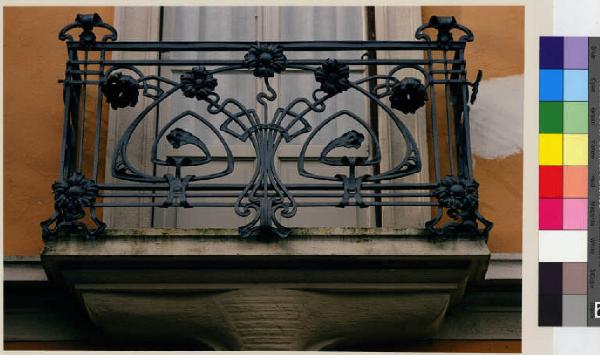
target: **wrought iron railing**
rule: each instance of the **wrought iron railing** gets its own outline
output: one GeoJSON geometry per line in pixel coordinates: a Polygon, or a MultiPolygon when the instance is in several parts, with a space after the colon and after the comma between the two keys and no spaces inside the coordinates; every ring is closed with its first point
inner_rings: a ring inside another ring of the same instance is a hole
{"type": "Polygon", "coordinates": [[[55,211],[51,218],[41,223],[44,239],[54,238],[61,233],[81,233],[91,238],[104,232],[106,226],[98,216],[97,209],[103,207],[138,207],[231,208],[249,221],[238,229],[242,237],[255,234],[285,237],[290,233],[280,220],[293,218],[298,208],[333,207],[431,206],[431,218],[424,226],[434,235],[442,237],[457,233],[486,238],[493,225],[478,212],[478,183],[474,180],[469,135],[469,105],[475,101],[481,71],[474,82],[467,82],[465,54],[466,43],[473,40],[473,33],[450,17],[434,17],[416,30],[416,41],[336,41],[258,43],[231,42],[118,42],[116,30],[94,14],[77,16],[75,22],[60,30],[59,39],[66,41],[68,56],[63,84],[65,109],[59,180],[53,185],[55,211]],[[154,169],[148,172],[133,164],[128,157],[132,136],[151,111],[175,93],[205,104],[204,112],[182,110],[164,125],[156,127],[150,159],[154,169]],[[103,109],[124,110],[144,103],[148,103],[119,137],[107,167],[115,182],[99,183],[99,171],[103,161],[103,109]],[[283,72],[295,70],[314,74],[314,85],[306,88],[308,94],[269,111],[278,94],[271,81],[283,72]],[[219,76],[234,71],[238,74],[251,75],[264,86],[256,96],[256,107],[247,106],[219,88],[219,76]],[[344,120],[352,120],[357,128],[330,138],[313,160],[322,167],[331,167],[331,175],[309,168],[306,155],[312,140],[328,123],[343,116],[344,120]],[[236,169],[236,158],[226,139],[250,143],[255,152],[255,169],[251,180],[239,183],[218,183],[236,169]],[[382,147],[375,127],[380,120],[390,120],[390,126],[401,137],[403,157],[386,171],[381,171],[382,147]],[[350,92],[359,93],[370,105],[369,119],[364,114],[342,109],[312,125],[307,116],[324,112],[331,98],[350,92]],[[310,183],[284,182],[273,162],[280,145],[300,140],[296,172],[310,183]],[[110,54],[138,52],[170,53],[191,51],[205,53],[228,52],[233,59],[114,59],[110,54]],[[175,126],[184,117],[195,119],[205,132],[213,134],[222,154],[220,169],[203,173],[201,168],[214,162],[211,150],[199,132],[175,126]],[[401,117],[411,116],[423,107],[427,112],[429,146],[419,147],[401,117]],[[287,59],[286,54],[297,52],[322,52],[363,51],[365,55],[352,59],[287,59]],[[194,67],[181,75],[178,81],[159,75],[147,75],[139,68],[165,66],[194,67]],[[410,183],[402,180],[423,170],[422,150],[428,150],[431,180],[426,183],[410,183]],[[382,59],[377,56],[380,51],[421,53],[417,59],[382,59]],[[192,147],[196,153],[161,156],[161,139],[178,151],[192,147]],[[349,78],[352,68],[369,67],[368,75],[356,80],[349,78]],[[150,197],[150,202],[119,202],[119,198],[150,197]],[[406,70],[418,73],[421,78],[403,76],[406,70]],[[218,115],[226,117],[218,126],[212,118],[218,115]],[[81,29],[78,39],[73,38],[73,29],[81,29]],[[158,174],[157,165],[170,171],[158,174]],[[392,70],[380,73],[385,65],[392,70]],[[460,38],[454,38],[453,32],[460,32],[460,38]],[[90,99],[96,109],[89,109],[90,99]],[[106,31],[99,40],[97,34],[106,31]],[[219,203],[209,198],[219,197],[219,203]]]}

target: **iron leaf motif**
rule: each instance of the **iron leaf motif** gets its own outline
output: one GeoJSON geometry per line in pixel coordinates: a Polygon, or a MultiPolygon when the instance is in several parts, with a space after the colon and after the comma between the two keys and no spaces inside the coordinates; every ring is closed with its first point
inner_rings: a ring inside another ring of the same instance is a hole
{"type": "Polygon", "coordinates": [[[330,152],[337,148],[343,147],[346,148],[352,148],[356,149],[360,148],[365,138],[363,134],[354,130],[352,130],[345,133],[344,134],[328,143],[323,150],[320,155],[320,161],[326,164],[341,165],[343,164],[346,165],[352,160],[354,164],[358,163],[362,163],[365,159],[362,157],[356,157],[350,158],[345,155],[342,159],[336,158],[331,158],[327,156],[330,152]]]}

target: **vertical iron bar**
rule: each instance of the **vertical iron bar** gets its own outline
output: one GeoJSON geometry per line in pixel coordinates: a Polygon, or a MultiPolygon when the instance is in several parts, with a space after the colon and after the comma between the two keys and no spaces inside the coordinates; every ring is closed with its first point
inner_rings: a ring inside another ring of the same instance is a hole
{"type": "MultiPolygon", "coordinates": [[[[67,179],[77,168],[77,134],[79,122],[79,115],[81,92],[81,84],[74,84],[71,88],[68,115],[67,138],[67,142],[65,155],[66,159],[65,163],[67,170],[67,179]]],[[[81,81],[81,75],[77,73],[72,75],[72,78],[76,81],[81,81]]],[[[77,49],[72,52],[74,61],[78,61],[77,49]]],[[[79,64],[72,64],[70,69],[79,71],[79,64]]]]}
{"type": "MultiPolygon", "coordinates": [[[[160,6],[159,15],[159,42],[163,42],[164,20],[164,6],[160,6]]],[[[160,127],[160,105],[157,105],[156,110],[156,117],[155,124],[154,139],[156,140],[160,127]]],[[[155,207],[151,208],[150,224],[153,229],[155,226],[155,207]]],[[[158,77],[162,77],[162,66],[158,65],[157,72],[158,77]]],[[[156,176],[157,172],[157,165],[153,161],[153,175],[156,176]]],[[[158,51],[158,57],[159,61],[162,60],[162,51],[158,51]]],[[[157,80],[157,87],[160,91],[161,82],[157,80]]],[[[156,198],[152,197],[152,203],[156,202],[156,198]]],[[[152,190],[152,194],[156,192],[156,190],[152,190]]]]}
{"type": "Polygon", "coordinates": [[[79,121],[79,139],[78,156],[77,171],[83,174],[83,155],[84,147],[85,125],[86,107],[87,85],[87,70],[88,66],[87,62],[89,58],[89,51],[85,49],[84,54],[84,71],[82,89],[80,92],[79,121]]]}
{"type": "MultiPolygon", "coordinates": [[[[100,85],[98,85],[97,105],[96,112],[96,124],[95,139],[94,152],[93,173],[92,178],[94,181],[98,181],[98,172],[100,144],[100,136],[102,120],[102,110],[103,96],[102,91],[100,85]]],[[[100,59],[101,63],[99,66],[99,71],[103,73],[104,71],[105,50],[100,51],[100,59]]],[[[99,80],[101,83],[104,79],[104,74],[102,74],[99,80]]]]}
{"type": "MultiPolygon", "coordinates": [[[[376,40],[375,6],[366,6],[367,18],[367,26],[368,40],[376,40]]],[[[373,100],[369,100],[370,126],[375,135],[375,139],[379,140],[378,106],[373,100]]],[[[383,223],[382,218],[382,206],[378,205],[375,208],[375,223],[376,227],[382,227],[383,223]]],[[[377,75],[377,66],[373,64],[369,64],[367,67],[368,76],[372,76],[377,75]]],[[[373,166],[373,174],[376,175],[380,173],[381,168],[380,166],[381,162],[379,162],[373,166]]],[[[377,59],[377,54],[375,50],[368,50],[368,55],[369,59],[377,59]]],[[[374,92],[377,81],[371,80],[369,82],[369,92],[374,92]]],[[[376,145],[371,138],[371,149],[376,145]]],[[[381,202],[381,197],[376,197],[375,202],[381,202]]],[[[375,190],[375,193],[380,193],[382,190],[375,190]]]]}
{"type": "MultiPolygon", "coordinates": [[[[69,72],[72,65],[68,63],[65,71],[65,75],[64,92],[63,90],[65,108],[64,112],[63,135],[61,146],[60,167],[59,179],[62,181],[69,175],[68,162],[69,158],[68,154],[69,150],[69,127],[71,103],[71,85],[70,81],[72,76],[69,72]]],[[[68,50],[69,63],[74,60],[73,50],[68,50]]]]}
{"type": "Polygon", "coordinates": [[[431,82],[429,83],[430,93],[430,111],[432,126],[432,141],[434,157],[434,170],[435,182],[437,185],[440,181],[440,167],[439,148],[438,135],[437,118],[437,114],[435,98],[435,86],[433,83],[434,78],[432,72],[433,68],[432,57],[433,55],[430,49],[426,51],[429,64],[427,64],[428,70],[431,77],[431,82]]]}
{"type": "MultiPolygon", "coordinates": [[[[427,66],[431,82],[429,83],[430,93],[430,112],[432,128],[432,141],[434,160],[434,169],[435,183],[439,185],[441,180],[440,178],[441,166],[440,168],[439,145],[438,138],[437,115],[435,95],[434,74],[432,73],[433,69],[433,53],[431,49],[426,50],[428,63],[427,66]]],[[[443,213],[443,208],[437,205],[437,212],[434,218],[439,220],[443,213]]]]}
{"type": "Polygon", "coordinates": [[[447,122],[447,131],[449,163],[450,175],[454,176],[454,165],[453,160],[454,152],[452,134],[452,125],[450,111],[450,89],[448,81],[449,77],[448,76],[447,50],[443,50],[444,67],[445,87],[445,107],[447,122]]]}
{"type": "MultiPolygon", "coordinates": [[[[472,179],[474,175],[473,172],[472,157],[470,137],[470,123],[469,116],[468,95],[467,84],[462,84],[463,120],[462,129],[464,140],[463,139],[464,156],[466,165],[465,166],[466,170],[465,175],[468,179],[472,179]]],[[[463,59],[464,55],[463,49],[460,52],[460,58],[463,59]]],[[[465,82],[466,82],[466,67],[463,75],[465,82]]]]}
{"type": "MultiPolygon", "coordinates": [[[[465,171],[468,170],[465,154],[465,148],[464,115],[466,110],[468,110],[468,104],[463,100],[464,96],[468,96],[468,90],[466,94],[462,90],[467,88],[466,80],[466,69],[463,65],[455,64],[452,65],[453,72],[451,75],[451,79],[455,80],[463,79],[464,84],[452,84],[450,91],[452,95],[452,103],[454,115],[454,126],[456,155],[457,171],[458,176],[465,177],[465,171]],[[462,69],[465,73],[460,75],[453,71],[456,70],[462,69]]],[[[455,60],[462,57],[462,51],[455,51],[454,58],[455,60]]]]}

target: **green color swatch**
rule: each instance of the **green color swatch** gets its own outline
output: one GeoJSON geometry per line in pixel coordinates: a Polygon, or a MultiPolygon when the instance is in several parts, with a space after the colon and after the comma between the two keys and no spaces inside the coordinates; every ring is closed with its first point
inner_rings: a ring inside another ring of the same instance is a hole
{"type": "Polygon", "coordinates": [[[539,126],[539,133],[563,133],[563,102],[539,102],[539,118],[540,122],[539,126]]]}

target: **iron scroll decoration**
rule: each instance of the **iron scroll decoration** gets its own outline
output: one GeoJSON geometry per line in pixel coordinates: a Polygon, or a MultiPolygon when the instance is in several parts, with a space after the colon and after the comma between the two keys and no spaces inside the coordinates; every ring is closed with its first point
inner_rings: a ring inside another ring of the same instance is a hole
{"type": "MultiPolygon", "coordinates": [[[[112,156],[110,169],[115,179],[132,182],[145,191],[164,190],[163,199],[152,206],[161,208],[180,207],[211,207],[210,203],[193,203],[190,190],[207,187],[201,183],[231,175],[235,168],[235,158],[225,136],[251,144],[256,154],[255,169],[250,180],[232,189],[238,192],[231,205],[237,215],[248,218],[248,222],[239,228],[240,237],[260,236],[287,238],[291,230],[280,222],[295,216],[298,209],[308,207],[299,201],[296,185],[285,183],[277,171],[275,158],[280,145],[304,137],[297,163],[298,175],[341,191],[339,199],[321,204],[336,207],[411,206],[411,202],[399,203],[386,199],[385,189],[400,195],[405,190],[428,190],[419,196],[428,198],[429,202],[415,202],[414,206],[432,206],[438,213],[424,225],[434,237],[443,238],[459,233],[486,239],[492,226],[479,212],[478,184],[473,178],[468,131],[469,104],[475,101],[482,72],[473,83],[467,82],[464,58],[464,44],[473,40],[473,34],[452,17],[433,17],[416,31],[416,42],[398,42],[390,48],[399,50],[421,48],[428,60],[378,62],[368,58],[357,61],[347,61],[330,58],[318,60],[288,60],[286,50],[309,50],[325,46],[352,46],[346,42],[299,43],[224,43],[223,48],[234,46],[246,52],[236,63],[219,65],[199,63],[179,76],[179,80],[144,74],[133,61],[111,61],[104,58],[105,53],[115,49],[127,50],[129,42],[117,42],[117,31],[96,15],[77,15],[75,22],[60,30],[59,39],[67,41],[69,53],[65,83],[65,126],[60,180],[53,185],[55,204],[53,217],[41,223],[44,240],[53,239],[63,232],[83,234],[89,238],[101,235],[107,226],[96,216],[96,207],[107,206],[97,201],[111,185],[96,183],[98,172],[97,141],[93,178],[85,178],[81,166],[82,144],[77,145],[77,131],[82,128],[79,106],[85,97],[85,86],[95,83],[99,90],[98,103],[106,102],[114,111],[139,106],[142,97],[151,102],[141,110],[119,138],[112,156]],[[435,96],[434,86],[447,85],[452,108],[447,108],[454,118],[456,153],[449,164],[457,168],[442,178],[437,170],[435,182],[421,186],[396,182],[421,171],[423,167],[419,147],[400,115],[407,120],[435,96]],[[205,104],[205,112],[186,110],[176,115],[158,129],[151,148],[151,163],[175,170],[162,176],[144,171],[131,162],[128,153],[134,133],[160,104],[176,93],[205,104]],[[381,119],[390,120],[392,129],[402,138],[402,157],[385,172],[373,168],[381,163],[382,155],[378,134],[361,115],[343,108],[312,126],[308,116],[325,112],[331,98],[347,93],[359,94],[374,104],[381,119]],[[249,107],[219,91],[219,75],[236,70],[249,72],[262,82],[264,89],[254,97],[259,109],[249,107]],[[315,87],[310,95],[296,98],[270,112],[279,96],[269,80],[291,69],[314,73],[315,87]],[[312,171],[306,164],[308,151],[317,135],[335,120],[352,121],[356,127],[334,137],[321,148],[318,161],[323,166],[335,167],[337,174],[312,171]],[[193,119],[206,133],[211,134],[224,153],[223,169],[204,174],[186,174],[187,168],[207,166],[215,162],[211,149],[199,136],[198,132],[176,126],[183,119],[193,119]],[[389,73],[350,79],[351,65],[392,65],[389,73]],[[176,151],[185,146],[195,150],[195,154],[159,156],[159,144],[164,140],[176,151]],[[435,50],[455,54],[452,60],[436,61],[431,54],[435,50]],[[406,69],[417,71],[423,78],[398,76],[406,69]],[[95,62],[88,60],[89,51],[99,51],[102,60],[95,62]],[[94,31],[97,27],[109,32],[98,41],[94,31]],[[423,31],[429,28],[437,30],[436,41],[423,31]],[[82,29],[77,42],[69,32],[77,28],[82,29]],[[218,127],[211,118],[218,115],[226,117],[218,127]],[[461,31],[465,34],[456,42],[452,35],[452,31],[461,31]],[[86,216],[87,210],[94,229],[81,220],[86,216]],[[434,64],[444,63],[444,70],[434,70],[434,64]],[[77,54],[83,50],[85,60],[79,60],[77,54]],[[94,74],[99,78],[94,82],[87,77],[94,74]],[[343,155],[333,153],[338,149],[345,149],[343,155]],[[88,67],[97,63],[97,73],[88,67]],[[442,81],[438,77],[440,73],[446,76],[442,81]],[[368,153],[363,149],[369,143],[368,153]]],[[[136,43],[140,50],[164,46],[163,51],[215,45],[202,42],[156,43],[136,43]]],[[[380,43],[371,41],[362,44],[375,47],[380,43]]]]}

